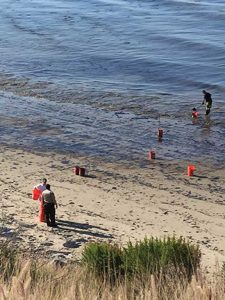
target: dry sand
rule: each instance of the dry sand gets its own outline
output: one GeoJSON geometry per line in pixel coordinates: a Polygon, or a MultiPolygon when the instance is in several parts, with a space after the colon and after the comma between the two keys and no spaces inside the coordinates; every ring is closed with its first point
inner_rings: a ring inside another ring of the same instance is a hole
{"type": "Polygon", "coordinates": [[[25,250],[51,257],[65,259],[74,257],[79,259],[83,246],[89,241],[113,241],[124,244],[129,240],[133,241],[152,236],[162,237],[169,235],[183,236],[193,242],[199,244],[203,255],[202,264],[212,270],[216,264],[225,261],[225,170],[224,166],[217,167],[197,165],[196,176],[190,177],[186,175],[187,162],[171,162],[159,160],[149,161],[146,166],[141,168],[137,165],[132,167],[125,163],[107,163],[93,158],[77,157],[70,155],[47,153],[34,153],[12,148],[0,146],[0,177],[1,195],[0,210],[1,228],[0,233],[1,239],[12,239],[25,250]],[[48,228],[45,223],[38,223],[38,201],[31,200],[31,193],[33,186],[39,183],[42,177],[47,177],[56,196],[59,206],[57,213],[58,228],[48,228]],[[87,167],[88,174],[85,178],[74,175],[71,169],[76,165],[87,167]]]}

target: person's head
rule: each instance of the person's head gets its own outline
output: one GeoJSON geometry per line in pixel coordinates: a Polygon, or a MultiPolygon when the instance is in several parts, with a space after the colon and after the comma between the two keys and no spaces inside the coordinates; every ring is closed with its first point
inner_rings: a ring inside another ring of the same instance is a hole
{"type": "Polygon", "coordinates": [[[194,112],[196,112],[197,111],[195,107],[191,110],[194,112]]]}
{"type": "Polygon", "coordinates": [[[201,93],[206,94],[206,91],[204,90],[201,91],[203,92],[201,93]]]}
{"type": "Polygon", "coordinates": [[[44,178],[42,180],[43,185],[46,185],[47,184],[47,180],[48,179],[44,178]]]}
{"type": "Polygon", "coordinates": [[[46,189],[49,190],[50,190],[50,184],[46,184],[46,189]]]}

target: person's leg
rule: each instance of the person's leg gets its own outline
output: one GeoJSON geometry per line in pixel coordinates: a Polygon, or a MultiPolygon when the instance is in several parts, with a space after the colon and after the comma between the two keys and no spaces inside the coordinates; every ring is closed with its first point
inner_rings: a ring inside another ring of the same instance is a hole
{"type": "Polygon", "coordinates": [[[55,220],[55,208],[54,204],[51,205],[50,214],[50,218],[51,226],[55,226],[56,225],[55,220]]]}
{"type": "Polygon", "coordinates": [[[206,113],[204,114],[209,115],[210,112],[210,108],[206,108],[206,113]]]}
{"type": "Polygon", "coordinates": [[[50,215],[50,208],[48,204],[45,204],[44,207],[46,219],[47,226],[51,226],[50,215]]]}

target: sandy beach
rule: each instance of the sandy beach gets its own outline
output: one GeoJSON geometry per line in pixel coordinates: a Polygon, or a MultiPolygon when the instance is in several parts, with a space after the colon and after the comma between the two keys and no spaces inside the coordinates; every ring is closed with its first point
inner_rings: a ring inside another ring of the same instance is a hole
{"type": "Polygon", "coordinates": [[[56,259],[66,260],[71,258],[78,259],[85,244],[92,241],[107,241],[118,242],[122,245],[129,241],[141,240],[146,236],[162,237],[169,235],[183,236],[194,243],[199,244],[202,252],[202,266],[214,271],[216,265],[225,261],[225,208],[224,204],[225,180],[225,170],[224,166],[197,165],[197,170],[194,177],[188,177],[186,171],[188,162],[180,161],[151,160],[143,168],[137,165],[132,167],[127,163],[109,163],[96,159],[62,154],[33,152],[1,146],[0,151],[0,177],[1,199],[0,206],[1,226],[0,234],[2,239],[11,239],[25,251],[56,259]],[[56,216],[58,228],[48,228],[45,223],[38,222],[38,201],[31,200],[32,187],[39,183],[42,177],[46,177],[51,185],[59,205],[56,216]],[[83,177],[77,176],[72,172],[72,168],[77,165],[86,168],[87,176],[83,177]]]}

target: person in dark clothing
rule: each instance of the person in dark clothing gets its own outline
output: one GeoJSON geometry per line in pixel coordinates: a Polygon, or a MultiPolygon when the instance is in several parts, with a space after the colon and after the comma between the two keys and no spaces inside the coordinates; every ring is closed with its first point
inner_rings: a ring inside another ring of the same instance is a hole
{"type": "Polygon", "coordinates": [[[206,107],[206,110],[205,115],[209,115],[211,107],[212,107],[212,101],[211,94],[207,92],[204,90],[202,91],[204,95],[204,99],[202,103],[203,106],[205,103],[206,107]]]}
{"type": "Polygon", "coordinates": [[[44,208],[46,219],[47,226],[55,227],[57,226],[55,222],[55,208],[59,207],[58,206],[55,197],[54,193],[50,190],[50,185],[48,184],[46,184],[46,190],[43,191],[42,196],[42,201],[44,208]]]}

